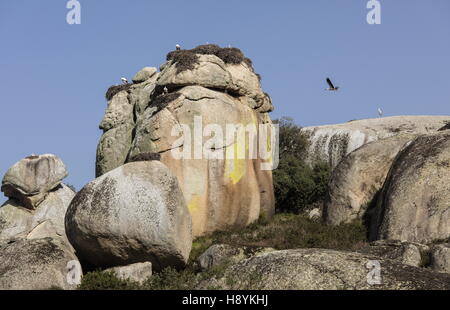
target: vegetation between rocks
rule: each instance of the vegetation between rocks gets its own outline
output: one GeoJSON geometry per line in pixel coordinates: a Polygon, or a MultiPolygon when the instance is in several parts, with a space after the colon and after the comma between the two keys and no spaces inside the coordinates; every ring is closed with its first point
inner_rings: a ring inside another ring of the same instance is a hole
{"type": "Polygon", "coordinates": [[[289,212],[298,213],[310,206],[324,200],[327,194],[331,170],[328,164],[324,163],[317,163],[312,167],[305,162],[306,150],[309,142],[307,136],[301,132],[301,128],[293,123],[292,119],[288,118],[283,118],[276,121],[279,125],[280,131],[279,135],[280,139],[279,145],[280,153],[280,160],[278,168],[273,171],[274,192],[276,199],[276,212],[289,212]]]}
{"type": "Polygon", "coordinates": [[[194,241],[188,265],[184,270],[177,271],[169,267],[159,273],[155,274],[143,284],[117,279],[114,274],[99,271],[87,273],[78,289],[93,290],[118,289],[151,290],[183,290],[194,289],[204,280],[214,278],[220,278],[228,267],[227,263],[212,268],[203,272],[199,271],[196,265],[196,261],[203,252],[214,244],[229,244],[235,246],[249,246],[270,247],[280,250],[302,248],[327,248],[331,249],[355,251],[367,246],[366,239],[366,230],[363,224],[359,221],[348,224],[344,224],[337,226],[328,226],[319,221],[308,219],[305,215],[287,214],[277,214],[270,222],[263,219],[243,229],[227,232],[216,232],[211,235],[198,238],[194,241]]]}

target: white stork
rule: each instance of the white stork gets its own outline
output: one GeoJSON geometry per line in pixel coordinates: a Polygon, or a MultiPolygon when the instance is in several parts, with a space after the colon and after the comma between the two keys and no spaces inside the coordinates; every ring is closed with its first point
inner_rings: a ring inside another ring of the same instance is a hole
{"type": "Polygon", "coordinates": [[[326,81],[328,84],[329,86],[330,87],[324,90],[331,91],[338,91],[340,87],[338,86],[333,86],[335,85],[331,82],[330,78],[327,78],[326,81]]]}
{"type": "Polygon", "coordinates": [[[176,44],[176,50],[181,50],[181,46],[178,44],[176,44]]]}
{"type": "Polygon", "coordinates": [[[122,77],[121,80],[123,84],[128,84],[128,80],[124,77],[122,77]]]}
{"type": "Polygon", "coordinates": [[[381,108],[378,108],[378,114],[380,118],[383,116],[383,112],[381,108]]]}

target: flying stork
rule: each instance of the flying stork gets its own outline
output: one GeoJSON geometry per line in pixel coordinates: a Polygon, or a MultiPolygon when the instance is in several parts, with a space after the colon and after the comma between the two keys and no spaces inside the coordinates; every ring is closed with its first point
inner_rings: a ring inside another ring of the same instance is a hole
{"type": "Polygon", "coordinates": [[[338,91],[340,87],[338,86],[333,86],[335,85],[331,82],[330,78],[327,78],[326,80],[327,84],[328,82],[329,88],[325,89],[328,91],[338,91]]]}

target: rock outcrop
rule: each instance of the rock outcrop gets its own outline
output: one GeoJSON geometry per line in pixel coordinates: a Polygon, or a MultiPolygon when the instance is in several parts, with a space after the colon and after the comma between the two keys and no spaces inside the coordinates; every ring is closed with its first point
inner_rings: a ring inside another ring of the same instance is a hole
{"type": "Polygon", "coordinates": [[[154,270],[160,270],[166,266],[183,267],[187,262],[192,244],[191,219],[182,193],[180,189],[176,178],[165,165],[158,161],[140,161],[127,164],[113,170],[87,184],[73,199],[67,211],[65,221],[66,233],[78,256],[84,262],[93,266],[103,268],[119,266],[148,261],[152,263],[154,270]]]}
{"type": "Polygon", "coordinates": [[[400,134],[425,134],[432,133],[443,127],[450,118],[450,116],[395,116],[375,119],[356,120],[341,124],[310,127],[306,127],[302,129],[309,137],[311,143],[308,150],[307,162],[312,163],[320,161],[329,163],[333,168],[348,154],[362,146],[368,143],[400,134]]]}
{"type": "Polygon", "coordinates": [[[429,289],[440,290],[450,290],[450,275],[431,271],[426,269],[406,265],[387,259],[382,259],[372,255],[321,249],[298,249],[272,252],[252,257],[232,265],[226,269],[222,277],[209,279],[200,284],[199,288],[213,287],[220,289],[247,289],[280,290],[284,289],[291,290],[343,290],[347,289],[368,290],[380,289],[393,290],[429,289]],[[379,279],[373,268],[377,266],[375,262],[379,263],[380,270],[379,279]]]}
{"type": "Polygon", "coordinates": [[[49,237],[66,239],[64,225],[64,219],[66,211],[71,201],[75,194],[71,189],[62,183],[62,179],[66,177],[68,173],[62,160],[55,155],[48,154],[44,155],[27,157],[18,162],[9,169],[5,175],[2,182],[2,189],[10,199],[0,207],[0,240],[8,240],[14,238],[18,238],[35,239],[49,237]]]}
{"type": "Polygon", "coordinates": [[[325,218],[327,223],[333,225],[338,225],[342,223],[348,223],[356,219],[361,219],[365,217],[367,209],[370,203],[375,200],[377,193],[381,190],[392,163],[398,153],[408,141],[411,141],[416,136],[409,134],[400,134],[396,136],[372,142],[365,145],[345,156],[333,171],[329,187],[329,196],[325,205],[325,218]]]}
{"type": "Polygon", "coordinates": [[[61,182],[68,174],[65,166],[61,159],[54,155],[50,154],[34,155],[24,158],[12,166],[6,173],[2,181],[1,190],[8,197],[16,200],[23,206],[29,209],[35,209],[45,198],[47,193],[59,186],[61,182]]]}
{"type": "Polygon", "coordinates": [[[411,242],[430,243],[439,240],[444,240],[450,238],[450,183],[445,180],[450,180],[450,132],[446,130],[433,134],[420,136],[407,145],[398,155],[394,161],[382,190],[372,217],[371,240],[384,239],[406,240],[411,242]]]}
{"type": "Polygon", "coordinates": [[[21,205],[14,200],[9,200],[0,207],[0,240],[8,240],[12,238],[20,238],[33,239],[49,237],[59,237],[66,239],[64,224],[65,213],[68,207],[75,194],[72,190],[62,183],[59,187],[46,194],[46,197],[35,209],[31,210],[21,205]]]}
{"type": "MultiPolygon", "coordinates": [[[[107,112],[101,126],[105,131],[99,143],[97,154],[97,177],[120,166],[142,153],[161,153],[161,160],[177,177],[192,217],[194,237],[215,231],[242,227],[257,220],[261,216],[271,217],[274,212],[274,197],[271,171],[261,167],[266,163],[269,167],[275,158],[271,156],[264,157],[257,154],[256,159],[249,156],[250,151],[258,152],[258,147],[252,148],[252,135],[242,140],[224,138],[239,125],[255,128],[257,139],[262,137],[259,124],[271,129],[272,123],[268,115],[273,109],[270,97],[262,91],[258,75],[254,72],[250,61],[237,49],[207,45],[191,50],[176,51],[169,53],[167,62],[161,66],[162,71],[153,75],[143,82],[131,85],[128,90],[117,93],[109,102],[107,112]],[[245,157],[239,157],[243,150],[245,157]],[[216,135],[217,130],[224,136],[216,135]]],[[[270,137],[257,142],[260,149],[270,145],[274,137],[270,137]]]]}
{"type": "Polygon", "coordinates": [[[75,289],[78,284],[68,281],[68,263],[72,261],[78,261],[68,244],[60,239],[50,238],[43,238],[29,240],[25,239],[21,239],[6,241],[0,241],[0,290],[44,290],[52,288],[69,289],[75,289]]]}

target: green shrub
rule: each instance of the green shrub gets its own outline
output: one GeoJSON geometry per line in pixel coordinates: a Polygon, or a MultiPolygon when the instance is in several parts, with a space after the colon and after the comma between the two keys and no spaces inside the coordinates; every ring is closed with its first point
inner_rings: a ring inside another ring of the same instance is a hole
{"type": "Polygon", "coordinates": [[[123,280],[118,278],[114,272],[110,272],[94,271],[95,272],[90,272],[83,276],[81,284],[78,287],[79,290],[136,290],[140,288],[139,284],[135,282],[128,280],[123,280]]]}
{"type": "Polygon", "coordinates": [[[324,163],[316,163],[312,169],[304,160],[308,143],[308,138],[301,132],[301,128],[293,123],[292,119],[287,118],[283,118],[277,122],[280,128],[279,139],[280,161],[277,169],[273,171],[274,190],[276,201],[276,212],[288,212],[299,213],[307,207],[319,201],[323,201],[327,194],[330,175],[330,169],[328,164],[324,163]]]}

